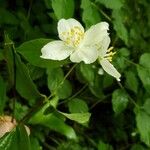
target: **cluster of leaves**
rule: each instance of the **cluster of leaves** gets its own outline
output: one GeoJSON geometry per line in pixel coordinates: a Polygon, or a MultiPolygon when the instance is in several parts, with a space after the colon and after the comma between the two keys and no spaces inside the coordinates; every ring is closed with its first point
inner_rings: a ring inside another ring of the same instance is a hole
{"type": "Polygon", "coordinates": [[[13,150],[26,149],[39,150],[43,149],[72,150],[92,150],[96,149],[101,150],[148,150],[150,146],[150,66],[149,62],[150,58],[149,46],[150,38],[150,5],[149,0],[81,0],[77,1],[73,0],[45,0],[41,1],[29,0],[18,0],[14,1],[8,0],[0,0],[0,97],[0,114],[14,115],[19,124],[12,132],[3,136],[0,140],[0,149],[13,150]],[[68,60],[60,61],[44,60],[40,58],[41,52],[41,48],[47,43],[53,39],[57,39],[57,21],[62,18],[71,18],[75,18],[83,23],[86,29],[92,25],[102,21],[107,21],[110,25],[110,35],[112,40],[111,45],[115,47],[116,53],[113,60],[113,63],[122,76],[120,83],[105,73],[102,75],[98,74],[100,66],[96,63],[88,65],[83,63],[73,64],[68,60]],[[31,131],[29,138],[21,123],[28,125],[31,131]]]}

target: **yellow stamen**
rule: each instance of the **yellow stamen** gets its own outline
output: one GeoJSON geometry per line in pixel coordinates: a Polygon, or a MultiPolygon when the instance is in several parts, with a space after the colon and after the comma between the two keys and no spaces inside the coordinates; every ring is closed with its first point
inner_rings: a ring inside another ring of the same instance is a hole
{"type": "Polygon", "coordinates": [[[77,47],[80,43],[84,36],[84,32],[79,28],[81,27],[75,26],[74,27],[69,30],[70,31],[64,32],[63,31],[62,35],[64,39],[64,40],[68,46],[69,45],[75,47],[77,47]]]}
{"type": "Polygon", "coordinates": [[[114,47],[110,47],[107,51],[106,55],[105,56],[106,59],[111,62],[112,60],[113,55],[114,56],[116,52],[112,52],[112,51],[114,47]]]}

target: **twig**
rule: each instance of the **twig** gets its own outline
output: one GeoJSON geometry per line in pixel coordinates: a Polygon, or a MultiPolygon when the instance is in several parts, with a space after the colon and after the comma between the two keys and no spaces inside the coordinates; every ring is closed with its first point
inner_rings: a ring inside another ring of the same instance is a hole
{"type": "Polygon", "coordinates": [[[13,108],[12,119],[11,121],[13,122],[15,117],[15,113],[16,101],[16,64],[15,60],[16,62],[15,57],[15,52],[14,43],[12,46],[13,60],[13,65],[14,69],[13,67],[14,73],[14,79],[12,80],[14,80],[12,89],[13,91],[12,90],[13,94],[13,96],[12,103],[13,105],[12,108],[13,106],[12,110],[13,108]]]}
{"type": "MultiPolygon", "coordinates": [[[[130,95],[128,95],[129,100],[134,104],[136,108],[140,109],[140,106],[134,101],[130,95]]],[[[118,81],[117,82],[121,89],[125,91],[126,93],[126,91],[122,84],[118,81]]]]}
{"type": "MultiPolygon", "coordinates": [[[[63,79],[57,87],[56,90],[63,84],[66,79],[77,65],[78,64],[74,64],[64,77],[63,79]]],[[[48,98],[49,99],[56,94],[55,93],[55,92],[51,94],[48,98]]]]}
{"type": "MultiPolygon", "coordinates": [[[[32,108],[31,109],[19,122],[20,123],[26,122],[28,120],[40,109],[47,103],[47,99],[48,101],[52,96],[53,98],[54,94],[52,94],[46,99],[47,98],[43,99],[42,99],[32,108]]],[[[77,64],[73,65],[72,67],[65,76],[64,78],[57,88],[62,84],[63,84],[63,83],[65,80],[69,75],[75,67],[77,64]]]]}
{"type": "Polygon", "coordinates": [[[85,84],[83,87],[72,96],[69,98],[63,101],[58,104],[59,105],[63,104],[71,100],[81,93],[87,86],[89,84],[85,84]]]}
{"type": "Polygon", "coordinates": [[[30,0],[30,3],[29,8],[27,14],[27,20],[30,18],[31,10],[33,2],[33,0],[30,0]]]}
{"type": "Polygon", "coordinates": [[[95,3],[91,2],[91,3],[103,16],[111,22],[112,21],[110,17],[98,7],[95,3]]]}

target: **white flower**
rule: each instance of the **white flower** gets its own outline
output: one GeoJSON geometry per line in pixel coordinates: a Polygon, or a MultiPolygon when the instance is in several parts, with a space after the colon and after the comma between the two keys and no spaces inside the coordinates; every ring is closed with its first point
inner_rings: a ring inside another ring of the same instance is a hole
{"type": "Polygon", "coordinates": [[[109,74],[114,77],[119,81],[120,81],[121,74],[118,72],[110,62],[112,61],[112,57],[115,53],[116,52],[112,52],[113,47],[111,47],[108,49],[110,43],[110,39],[109,36],[107,36],[103,39],[103,43],[99,49],[99,59],[98,57],[99,62],[104,70],[109,74]]]}
{"type": "Polygon", "coordinates": [[[91,26],[91,28],[85,32],[84,29],[80,23],[76,20],[72,18],[68,19],[61,19],[58,23],[58,27],[57,27],[60,40],[53,41],[45,45],[41,50],[42,54],[41,58],[47,59],[58,60],[63,60],[70,56],[70,60],[73,62],[79,63],[79,62],[83,61],[87,64],[93,63],[98,57],[98,51],[99,47],[103,47],[103,39],[108,36],[108,31],[107,33],[108,27],[108,23],[104,22],[99,23],[95,25],[91,26]]]}

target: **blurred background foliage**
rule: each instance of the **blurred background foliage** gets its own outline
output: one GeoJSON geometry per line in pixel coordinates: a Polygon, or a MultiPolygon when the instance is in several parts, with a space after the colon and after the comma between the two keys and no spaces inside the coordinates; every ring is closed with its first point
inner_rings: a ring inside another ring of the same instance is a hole
{"type": "Polygon", "coordinates": [[[20,150],[20,148],[26,150],[86,150],[150,150],[150,58],[150,4],[149,0],[67,0],[0,0],[0,111],[1,115],[14,115],[18,122],[28,125],[31,131],[30,137],[26,136],[26,133],[21,125],[11,132],[0,139],[0,150],[20,150]],[[120,83],[110,76],[105,73],[102,75],[98,74],[100,66],[96,63],[88,65],[82,63],[74,65],[69,60],[61,61],[42,60],[40,57],[41,53],[40,50],[45,44],[54,39],[58,39],[57,30],[57,23],[59,19],[72,17],[80,21],[87,30],[92,25],[102,21],[107,21],[110,25],[111,46],[113,46],[116,53],[113,59],[113,63],[122,76],[120,83]]]}

